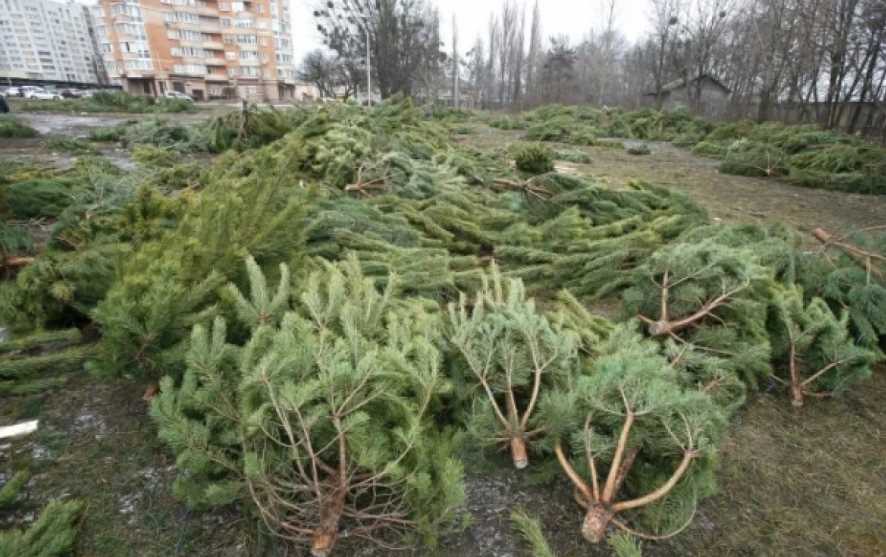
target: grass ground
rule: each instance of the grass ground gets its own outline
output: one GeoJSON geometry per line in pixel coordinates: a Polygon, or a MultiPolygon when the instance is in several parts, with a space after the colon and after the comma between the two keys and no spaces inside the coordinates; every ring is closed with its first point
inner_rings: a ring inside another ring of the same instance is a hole
{"type": "MultiPolygon", "coordinates": [[[[704,501],[692,526],[680,536],[664,543],[645,543],[645,556],[886,556],[886,412],[886,369],[880,369],[870,382],[841,398],[812,402],[802,409],[793,409],[780,392],[769,391],[753,396],[734,422],[722,450],[718,494],[704,501]]],[[[0,474],[28,466],[35,476],[27,488],[29,500],[13,515],[0,515],[0,526],[28,517],[52,497],[77,497],[86,503],[76,555],[91,557],[284,555],[283,551],[268,549],[256,525],[235,508],[207,514],[189,510],[170,494],[175,461],[157,439],[141,395],[145,386],[125,381],[108,382],[76,375],[61,389],[38,396],[0,400],[0,425],[39,417],[40,429],[34,436],[0,445],[0,474]]],[[[804,229],[823,225],[837,230],[874,223],[886,214],[886,199],[798,188],[768,180],[719,175],[710,162],[669,146],[653,144],[650,156],[637,157],[611,149],[589,147],[592,164],[558,163],[562,170],[598,175],[616,187],[638,178],[686,191],[716,217],[729,222],[784,221],[804,229]]],[[[562,557],[609,555],[608,547],[590,547],[577,533],[581,514],[565,481],[534,486],[525,473],[514,472],[503,459],[502,467],[472,466],[468,478],[468,507],[475,518],[466,532],[446,538],[439,555],[469,557],[529,555],[510,523],[510,511],[518,505],[540,519],[554,551],[562,557]]],[[[519,139],[520,134],[480,128],[464,140],[488,148],[519,139]]],[[[388,555],[384,551],[359,550],[344,542],[338,555],[388,555]]],[[[21,143],[22,157],[30,149],[21,143]]]]}
{"type": "MultiPolygon", "coordinates": [[[[845,193],[794,186],[777,180],[719,174],[718,169],[719,161],[695,156],[689,150],[678,148],[666,143],[647,142],[653,152],[647,156],[635,156],[623,151],[606,147],[579,147],[568,145],[550,144],[554,150],[568,149],[585,151],[591,158],[591,164],[580,164],[557,161],[558,170],[594,176],[617,187],[622,186],[633,180],[642,180],[685,192],[707,209],[712,217],[727,222],[783,222],[807,231],[819,226],[839,230],[881,224],[886,214],[886,196],[879,196],[845,193]]],[[[504,131],[485,127],[477,129],[477,133],[463,137],[464,142],[482,148],[492,148],[519,141],[525,131],[504,131]]]]}

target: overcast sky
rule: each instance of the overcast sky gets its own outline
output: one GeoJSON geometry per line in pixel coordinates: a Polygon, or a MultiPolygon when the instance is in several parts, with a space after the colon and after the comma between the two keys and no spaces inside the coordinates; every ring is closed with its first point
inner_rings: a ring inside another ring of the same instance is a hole
{"type": "MultiPolygon", "coordinates": [[[[576,43],[593,28],[601,26],[604,15],[600,6],[602,0],[539,0],[544,37],[556,34],[567,34],[576,43]]],[[[485,34],[490,14],[499,11],[503,0],[427,0],[439,6],[444,40],[448,42],[451,35],[452,17],[456,16],[459,29],[459,45],[462,52],[469,50],[478,34],[485,34]]],[[[312,12],[320,0],[290,0],[293,22],[293,37],[296,60],[301,60],[305,53],[321,45],[312,12]]],[[[649,0],[617,0],[616,25],[631,42],[637,39],[648,29],[649,0]]],[[[521,0],[527,5],[527,29],[534,0],[521,0]]],[[[97,0],[77,0],[84,4],[95,4],[97,0]]]]}
{"type": "MultiPolygon", "coordinates": [[[[600,0],[539,0],[544,37],[556,34],[567,34],[576,43],[593,28],[602,26],[604,16],[600,0]]],[[[426,0],[437,5],[440,11],[442,33],[447,44],[451,35],[452,17],[456,16],[459,32],[459,49],[463,52],[469,50],[479,33],[485,36],[490,14],[499,13],[503,0],[426,0]]],[[[300,59],[307,52],[321,44],[312,15],[313,7],[317,5],[318,0],[290,0],[294,20],[293,24],[296,59],[300,59]]],[[[636,41],[649,27],[649,0],[617,0],[616,15],[616,25],[629,40],[636,41]]],[[[527,35],[534,0],[516,0],[525,4],[527,12],[527,35]]]]}

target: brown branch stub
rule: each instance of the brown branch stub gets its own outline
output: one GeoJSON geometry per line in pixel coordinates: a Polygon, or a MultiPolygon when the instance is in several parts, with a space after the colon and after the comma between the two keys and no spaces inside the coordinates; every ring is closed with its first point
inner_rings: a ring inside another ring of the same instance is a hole
{"type": "Polygon", "coordinates": [[[0,259],[1,266],[10,269],[19,269],[27,266],[31,264],[36,260],[32,257],[10,256],[0,259]]]}
{"type": "MultiPolygon", "coordinates": [[[[560,442],[555,445],[555,453],[561,468],[574,486],[576,502],[586,511],[581,527],[581,535],[591,543],[599,543],[604,539],[610,524],[626,528],[616,517],[621,512],[646,506],[652,504],[668,495],[678,484],[699,454],[694,445],[693,436],[687,432],[687,438],[680,463],[668,479],[654,490],[642,496],[624,501],[616,501],[618,494],[640,451],[638,447],[628,447],[631,432],[637,416],[626,406],[626,412],[620,435],[602,494],[598,494],[596,489],[592,489],[573,467],[560,442]]],[[[591,455],[589,435],[585,437],[585,455],[591,455]]],[[[592,473],[596,478],[596,465],[592,459],[588,464],[592,473]]]]}
{"type": "Polygon", "coordinates": [[[547,200],[553,195],[548,189],[543,186],[537,184],[535,178],[531,178],[525,181],[519,182],[502,178],[493,180],[493,186],[501,190],[508,190],[519,191],[525,194],[536,198],[540,200],[547,200]]]}
{"type": "MultiPolygon", "coordinates": [[[[886,263],[886,255],[868,251],[860,247],[846,241],[841,237],[837,237],[829,231],[819,227],[813,230],[812,234],[822,244],[824,248],[831,246],[838,248],[868,272],[874,274],[881,279],[886,279],[886,271],[874,265],[875,260],[881,264],[886,263]]],[[[866,230],[875,230],[881,227],[871,227],[866,230]]]]}
{"type": "Polygon", "coordinates": [[[387,183],[388,177],[385,176],[371,180],[364,181],[363,174],[366,169],[366,165],[360,165],[357,169],[357,176],[355,182],[344,187],[344,191],[351,193],[357,193],[365,196],[369,196],[372,190],[383,190],[387,188],[387,183]]]}
{"type": "Polygon", "coordinates": [[[660,316],[656,321],[644,315],[638,315],[639,319],[647,324],[649,335],[654,337],[665,336],[672,336],[700,322],[710,316],[715,318],[714,312],[719,308],[728,304],[734,296],[746,288],[748,284],[744,283],[729,290],[725,290],[719,295],[708,300],[695,312],[685,317],[678,319],[669,319],[669,297],[672,284],[668,283],[668,275],[666,271],[663,283],[659,285],[661,289],[660,316]]]}

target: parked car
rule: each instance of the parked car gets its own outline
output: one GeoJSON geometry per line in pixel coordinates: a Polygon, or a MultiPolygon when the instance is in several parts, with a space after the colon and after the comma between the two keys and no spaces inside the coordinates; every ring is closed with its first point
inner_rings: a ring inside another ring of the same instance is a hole
{"type": "Polygon", "coordinates": [[[9,87],[5,90],[4,94],[7,98],[12,97],[19,97],[23,96],[23,94],[20,87],[12,86],[14,87],[9,87]]]}
{"type": "Polygon", "coordinates": [[[30,91],[26,93],[25,98],[29,99],[38,100],[62,100],[63,97],[58,93],[50,91],[43,90],[41,91],[30,91]]]}
{"type": "Polygon", "coordinates": [[[193,98],[186,94],[176,91],[167,91],[164,96],[167,98],[178,99],[185,100],[193,102],[193,98]]]}
{"type": "Polygon", "coordinates": [[[81,91],[77,89],[66,88],[59,91],[59,93],[62,97],[67,99],[76,98],[80,98],[82,95],[81,91]]]}
{"type": "Polygon", "coordinates": [[[47,92],[44,88],[37,86],[21,86],[20,89],[20,96],[26,98],[30,98],[31,93],[42,92],[47,92]]]}

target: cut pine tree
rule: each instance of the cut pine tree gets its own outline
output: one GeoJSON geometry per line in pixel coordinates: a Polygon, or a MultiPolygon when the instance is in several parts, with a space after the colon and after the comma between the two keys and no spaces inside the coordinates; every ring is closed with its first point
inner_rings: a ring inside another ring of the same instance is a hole
{"type": "Polygon", "coordinates": [[[619,326],[601,348],[601,356],[595,360],[588,374],[580,376],[570,389],[553,392],[543,406],[541,414],[554,440],[554,452],[565,475],[575,487],[575,499],[585,511],[581,527],[582,536],[591,543],[598,543],[605,539],[608,528],[614,526],[641,537],[660,539],[675,535],[691,523],[697,497],[714,491],[708,473],[712,464],[710,459],[726,420],[719,406],[703,391],[695,389],[671,366],[654,341],[644,339],[630,327],[619,326]],[[685,498],[676,508],[690,509],[682,524],[665,534],[642,534],[629,527],[622,515],[631,510],[631,517],[642,517],[642,511],[668,498],[685,498]],[[586,473],[580,473],[572,463],[576,458],[584,461],[586,473]]]}
{"type": "Polygon", "coordinates": [[[450,340],[460,356],[460,371],[466,385],[472,385],[471,391],[479,393],[473,404],[474,411],[469,428],[479,441],[489,444],[504,444],[509,447],[514,466],[520,470],[529,465],[528,443],[545,431],[534,415],[544,390],[567,381],[576,370],[578,351],[581,340],[576,333],[548,320],[544,314],[536,310],[534,300],[527,298],[522,282],[515,279],[504,280],[494,263],[488,276],[483,274],[481,288],[472,300],[463,294],[458,304],[449,304],[450,340]]]}

